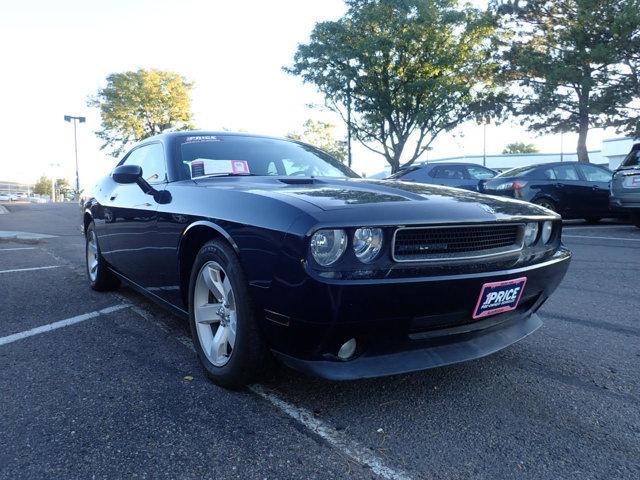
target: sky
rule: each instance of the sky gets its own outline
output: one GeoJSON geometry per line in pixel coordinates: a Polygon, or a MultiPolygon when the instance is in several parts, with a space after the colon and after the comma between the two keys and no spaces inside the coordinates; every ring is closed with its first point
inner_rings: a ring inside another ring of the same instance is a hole
{"type": "MultiPolygon", "coordinates": [[[[97,110],[87,106],[87,99],[103,87],[107,74],[142,68],[155,68],[177,72],[194,82],[192,105],[195,123],[199,128],[211,130],[227,129],[279,136],[300,129],[305,119],[313,118],[338,124],[337,134],[345,133],[340,121],[333,113],[309,105],[322,105],[323,101],[313,86],[283,72],[282,67],[290,64],[298,44],[306,42],[316,22],[338,18],[346,11],[342,0],[153,0],[0,0],[0,109],[0,133],[3,154],[0,158],[0,181],[34,182],[42,175],[66,177],[74,184],[75,168],[72,125],[63,121],[64,114],[87,116],[87,123],[78,126],[79,173],[82,188],[90,188],[101,176],[109,173],[116,161],[102,151],[94,132],[101,128],[97,110]]],[[[481,154],[483,149],[483,127],[470,122],[437,139],[428,158],[481,154]]],[[[487,126],[487,154],[500,153],[507,143],[518,141],[535,143],[542,152],[560,152],[560,136],[538,137],[515,124],[487,126]]],[[[385,165],[384,159],[360,146],[354,145],[354,171],[370,175],[381,171],[385,165]]],[[[590,133],[588,149],[599,150],[603,138],[615,136],[614,132],[594,129],[590,133]]],[[[565,152],[575,147],[576,135],[564,135],[565,152]]]]}

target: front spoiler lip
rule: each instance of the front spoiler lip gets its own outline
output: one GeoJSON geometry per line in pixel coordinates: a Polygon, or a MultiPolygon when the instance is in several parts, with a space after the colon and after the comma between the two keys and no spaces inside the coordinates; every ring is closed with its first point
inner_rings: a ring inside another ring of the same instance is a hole
{"type": "Polygon", "coordinates": [[[496,352],[521,340],[541,327],[543,323],[537,314],[533,313],[523,318],[517,319],[506,326],[503,324],[483,330],[479,334],[466,337],[443,344],[424,348],[371,356],[364,355],[349,361],[303,360],[275,351],[274,355],[287,366],[301,372],[330,380],[351,380],[377,377],[407,373],[425,370],[481,358],[496,352]]]}

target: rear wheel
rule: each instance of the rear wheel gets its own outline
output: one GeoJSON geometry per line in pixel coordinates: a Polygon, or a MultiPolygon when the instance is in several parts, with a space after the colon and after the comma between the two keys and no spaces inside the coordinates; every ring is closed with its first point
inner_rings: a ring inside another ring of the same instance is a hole
{"type": "Polygon", "coordinates": [[[552,201],[545,198],[541,199],[539,199],[534,202],[536,204],[543,207],[553,211],[557,213],[557,208],[556,204],[552,201]]]}
{"type": "Polygon", "coordinates": [[[270,356],[260,334],[249,295],[246,281],[236,254],[225,242],[216,240],[206,243],[198,253],[192,269],[189,290],[189,316],[192,338],[199,358],[209,378],[219,385],[229,388],[237,388],[259,379],[266,373],[271,362],[270,356]]]}
{"type": "Polygon", "coordinates": [[[101,254],[95,229],[94,223],[91,222],[86,231],[86,244],[85,248],[86,266],[86,270],[91,288],[97,291],[107,291],[117,289],[120,283],[118,278],[109,269],[104,259],[101,254]]]}
{"type": "Polygon", "coordinates": [[[631,223],[635,225],[636,227],[640,228],[640,213],[632,213],[630,219],[631,217],[631,223]]]}

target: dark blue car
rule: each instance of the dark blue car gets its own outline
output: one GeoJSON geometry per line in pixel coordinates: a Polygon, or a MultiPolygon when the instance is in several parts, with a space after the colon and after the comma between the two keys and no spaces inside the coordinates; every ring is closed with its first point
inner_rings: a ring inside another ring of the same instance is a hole
{"type": "Polygon", "coordinates": [[[498,172],[476,164],[468,163],[424,163],[410,166],[389,177],[389,179],[437,185],[441,185],[475,191],[479,191],[480,182],[494,178],[498,172]]]}
{"type": "Polygon", "coordinates": [[[609,192],[612,175],[611,171],[601,166],[576,162],[557,162],[516,168],[502,173],[495,178],[483,183],[482,191],[487,194],[506,196],[531,202],[558,213],[565,219],[583,218],[590,222],[596,222],[605,217],[620,216],[622,212],[610,209],[609,202],[609,192]]]}
{"type": "Polygon", "coordinates": [[[236,387],[260,378],[275,359],[301,371],[332,379],[353,379],[420,370],[478,358],[497,351],[527,336],[543,324],[536,312],[557,287],[569,266],[570,254],[561,244],[561,217],[541,207],[511,199],[492,197],[457,189],[395,181],[363,180],[334,158],[312,146],[288,140],[223,132],[174,132],[150,138],[135,146],[98,185],[83,207],[87,274],[91,287],[98,291],[116,288],[121,280],[189,320],[195,348],[208,376],[222,386],[236,387]]]}

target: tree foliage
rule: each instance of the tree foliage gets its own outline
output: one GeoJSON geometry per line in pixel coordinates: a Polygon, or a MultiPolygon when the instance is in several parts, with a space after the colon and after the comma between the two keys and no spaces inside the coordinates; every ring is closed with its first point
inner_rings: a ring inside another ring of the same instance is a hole
{"type": "Polygon", "coordinates": [[[302,132],[292,132],[287,135],[288,138],[301,141],[315,146],[327,152],[340,161],[344,163],[347,158],[347,148],[345,142],[335,137],[335,125],[331,123],[312,119],[308,119],[304,122],[302,132]]]}
{"type": "Polygon", "coordinates": [[[118,156],[132,143],[160,133],[169,126],[173,129],[179,130],[192,128],[191,102],[189,94],[193,85],[178,74],[166,71],[138,69],[138,70],[108,75],[106,87],[98,91],[96,96],[89,100],[89,106],[99,107],[103,128],[95,134],[104,142],[101,148],[108,149],[113,156],[118,156]]]}
{"type": "Polygon", "coordinates": [[[613,126],[619,121],[620,109],[631,101],[629,88],[623,88],[625,74],[621,69],[624,53],[639,32],[637,0],[547,0],[507,1],[493,0],[492,9],[499,14],[501,29],[507,40],[503,51],[504,79],[513,86],[512,111],[531,129],[542,133],[578,132],[577,154],[580,161],[589,162],[586,143],[589,128],[613,126]],[[635,4],[634,25],[623,17],[631,4],[635,4]]]}
{"type": "Polygon", "coordinates": [[[495,92],[492,80],[496,65],[490,61],[491,39],[494,29],[491,19],[480,11],[467,6],[459,7],[457,0],[346,0],[348,11],[342,19],[317,23],[308,44],[299,45],[293,65],[285,70],[302,77],[304,81],[315,85],[325,97],[327,105],[346,119],[345,110],[350,103],[353,109],[352,132],[368,148],[384,156],[394,172],[399,169],[401,161],[410,164],[422,155],[438,135],[477,115],[485,114],[495,92]]]}
{"type": "Polygon", "coordinates": [[[504,149],[502,153],[505,154],[519,154],[534,153],[538,153],[539,150],[534,144],[522,142],[512,142],[514,143],[507,144],[504,149]]]}
{"type": "Polygon", "coordinates": [[[41,195],[47,195],[51,197],[51,193],[52,181],[51,179],[45,176],[41,176],[35,184],[33,190],[34,193],[41,195]]]}

